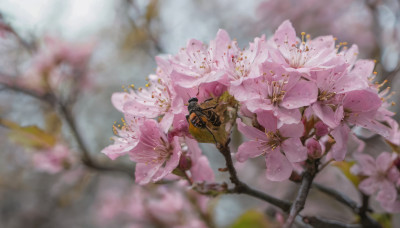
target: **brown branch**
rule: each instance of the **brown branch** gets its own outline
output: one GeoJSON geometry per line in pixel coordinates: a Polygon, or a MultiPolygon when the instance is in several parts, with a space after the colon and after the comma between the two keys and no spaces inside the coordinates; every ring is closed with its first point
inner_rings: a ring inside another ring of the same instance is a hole
{"type": "Polygon", "coordinates": [[[359,224],[348,224],[342,223],[338,221],[325,219],[317,217],[303,217],[303,222],[310,225],[314,227],[333,228],[361,228],[363,227],[359,224]]]}
{"type": "Polygon", "coordinates": [[[292,204],[290,210],[289,216],[286,221],[286,222],[283,227],[288,228],[290,228],[295,220],[296,217],[299,213],[304,207],[308,194],[312,184],[312,182],[318,170],[318,166],[317,161],[306,162],[306,171],[304,172],[300,188],[297,196],[295,200],[292,204]]]}
{"type": "Polygon", "coordinates": [[[88,150],[86,146],[83,141],[83,139],[77,128],[75,121],[72,114],[68,108],[62,104],[59,103],[59,106],[60,112],[64,118],[70,129],[82,153],[82,159],[81,159],[83,164],[92,169],[99,171],[108,171],[121,172],[127,174],[132,177],[134,178],[134,175],[133,168],[127,167],[128,168],[117,166],[105,166],[102,164],[97,163],[97,162],[92,159],[88,150]]]}
{"type": "Polygon", "coordinates": [[[233,164],[231,153],[228,144],[229,144],[229,140],[225,145],[218,144],[217,147],[218,149],[224,157],[226,162],[226,165],[230,175],[230,181],[234,184],[234,188],[227,191],[227,193],[241,194],[245,194],[260,199],[269,203],[279,208],[285,212],[289,211],[291,203],[287,201],[279,199],[269,195],[257,190],[250,187],[244,183],[238,178],[236,170],[233,164]]]}
{"type": "Polygon", "coordinates": [[[313,183],[312,186],[313,187],[326,194],[334,198],[339,202],[349,207],[354,213],[358,214],[359,212],[359,208],[358,204],[347,196],[342,193],[330,188],[323,185],[317,183],[313,183]]]}
{"type": "Polygon", "coordinates": [[[369,209],[369,196],[365,195],[366,194],[361,193],[362,203],[361,207],[360,207],[358,215],[360,216],[361,223],[363,227],[378,228],[382,227],[379,223],[370,217],[367,213],[369,209]]]}
{"type": "Polygon", "coordinates": [[[2,85],[7,89],[24,94],[37,99],[48,104],[54,108],[59,107],[59,111],[64,118],[71,131],[72,134],[77,142],[80,149],[82,153],[82,163],[89,168],[97,171],[116,172],[127,174],[134,179],[134,171],[133,167],[119,166],[113,166],[109,165],[101,164],[93,160],[90,155],[88,151],[76,126],[75,121],[71,113],[67,107],[61,104],[53,93],[40,94],[32,90],[25,88],[20,87],[17,85],[9,83],[0,82],[0,85],[2,85]]]}

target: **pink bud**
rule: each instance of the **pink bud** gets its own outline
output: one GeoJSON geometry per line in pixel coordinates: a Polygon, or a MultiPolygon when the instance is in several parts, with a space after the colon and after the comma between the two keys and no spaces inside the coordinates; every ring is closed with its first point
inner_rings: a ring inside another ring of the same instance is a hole
{"type": "Polygon", "coordinates": [[[178,167],[183,171],[185,171],[189,170],[192,166],[192,162],[190,157],[185,155],[182,155],[180,158],[178,167]]]}
{"type": "Polygon", "coordinates": [[[316,132],[316,136],[321,137],[327,134],[328,134],[329,131],[328,126],[321,121],[318,121],[315,125],[316,132]]]}
{"type": "Polygon", "coordinates": [[[312,138],[306,141],[306,144],[308,156],[314,159],[317,159],[321,157],[322,155],[322,151],[321,146],[318,141],[312,138]]]}
{"type": "Polygon", "coordinates": [[[393,161],[393,165],[399,170],[400,170],[400,157],[398,157],[393,161]]]}

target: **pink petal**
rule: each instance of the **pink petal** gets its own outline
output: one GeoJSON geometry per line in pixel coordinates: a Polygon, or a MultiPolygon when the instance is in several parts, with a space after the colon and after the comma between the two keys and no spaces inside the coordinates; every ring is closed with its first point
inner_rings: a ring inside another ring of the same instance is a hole
{"type": "Polygon", "coordinates": [[[358,46],[354,44],[345,52],[344,56],[345,62],[349,64],[353,64],[357,58],[358,52],[359,52],[358,47],[358,46]]]}
{"type": "Polygon", "coordinates": [[[161,180],[164,177],[169,174],[178,166],[180,158],[182,152],[179,140],[179,137],[175,136],[172,143],[173,149],[172,156],[166,161],[165,165],[162,169],[162,174],[158,177],[153,179],[154,182],[157,181],[161,180]]]}
{"type": "Polygon", "coordinates": [[[299,81],[298,81],[294,87],[293,87],[286,93],[282,102],[283,103],[279,104],[287,109],[292,109],[299,108],[305,106],[307,106],[313,103],[317,100],[318,92],[318,90],[314,82],[302,80],[301,80],[299,81]]]}
{"type": "Polygon", "coordinates": [[[376,166],[377,170],[381,171],[382,173],[386,173],[391,166],[392,166],[393,162],[392,155],[390,153],[386,152],[382,152],[376,159],[376,166]]]}
{"type": "Polygon", "coordinates": [[[263,149],[264,147],[266,150],[266,146],[261,145],[261,143],[260,142],[252,141],[248,141],[243,143],[239,146],[238,151],[236,154],[236,157],[237,161],[242,162],[246,161],[248,158],[252,158],[257,157],[263,154],[264,153],[263,149]]]}
{"type": "Polygon", "coordinates": [[[253,99],[249,98],[249,100],[245,101],[246,106],[251,112],[255,112],[259,110],[272,110],[274,109],[273,105],[270,104],[269,100],[261,99],[262,98],[257,98],[253,99]]]}
{"type": "Polygon", "coordinates": [[[360,190],[364,193],[368,195],[372,195],[373,194],[378,190],[379,186],[379,184],[375,178],[371,177],[364,179],[358,186],[360,190]]]}
{"type": "Polygon", "coordinates": [[[258,139],[267,139],[265,133],[253,127],[248,126],[243,123],[240,119],[239,117],[236,122],[237,122],[238,129],[243,135],[249,139],[253,140],[258,139]]]}
{"type": "Polygon", "coordinates": [[[136,146],[137,142],[134,144],[129,144],[115,143],[104,148],[101,152],[102,153],[106,155],[111,159],[114,160],[117,158],[126,154],[136,146]]]}
{"type": "Polygon", "coordinates": [[[263,126],[267,131],[276,131],[277,127],[277,119],[274,115],[273,112],[264,110],[256,112],[257,116],[257,120],[259,124],[263,126]]]}
{"type": "Polygon", "coordinates": [[[111,101],[113,105],[118,111],[123,112],[123,107],[124,105],[127,101],[129,97],[129,94],[125,92],[121,92],[119,93],[113,93],[111,99],[111,101]]]}
{"type": "Polygon", "coordinates": [[[296,124],[286,124],[282,125],[279,129],[279,133],[280,132],[282,136],[287,137],[293,137],[298,138],[302,136],[303,136],[304,132],[304,126],[302,122],[300,122],[296,124]]]}
{"type": "Polygon", "coordinates": [[[372,91],[366,90],[355,90],[357,91],[352,91],[346,94],[346,95],[343,100],[343,105],[345,109],[349,109],[353,112],[366,112],[376,110],[381,106],[382,102],[377,93],[372,91]]]}
{"type": "Polygon", "coordinates": [[[147,104],[142,102],[137,101],[132,99],[126,102],[125,103],[123,107],[123,112],[126,113],[136,116],[152,118],[154,118],[160,115],[162,115],[158,106],[152,102],[149,101],[147,104]]]}
{"type": "Polygon", "coordinates": [[[339,109],[335,112],[336,111],[333,111],[331,107],[327,105],[324,105],[320,102],[315,102],[311,107],[314,113],[320,120],[331,128],[335,128],[336,127],[340,124],[340,120],[344,117],[343,109],[339,109]]]}
{"type": "Polygon", "coordinates": [[[288,20],[286,20],[279,26],[275,33],[273,37],[274,42],[279,46],[280,45],[285,45],[285,42],[288,41],[288,44],[291,45],[295,43],[296,43],[296,33],[290,21],[288,20]]]}
{"type": "Polygon", "coordinates": [[[350,128],[346,125],[343,125],[343,124],[332,130],[331,134],[334,138],[336,142],[332,147],[331,151],[332,153],[333,158],[338,161],[342,161],[344,159],[347,152],[347,147],[348,137],[350,132],[350,128]]]}
{"type": "Polygon", "coordinates": [[[377,195],[376,200],[380,202],[388,202],[390,203],[395,201],[397,197],[397,191],[393,183],[390,182],[386,180],[382,181],[379,186],[380,189],[377,195]]]}
{"type": "Polygon", "coordinates": [[[201,182],[206,181],[211,182],[215,179],[213,170],[211,168],[209,161],[206,156],[202,156],[196,160],[195,163],[190,170],[192,177],[193,181],[197,182],[201,182]]]}
{"type": "Polygon", "coordinates": [[[279,120],[286,124],[291,124],[298,123],[301,119],[301,114],[299,109],[290,109],[280,108],[276,108],[272,111],[274,111],[274,115],[279,118],[279,120]]]}
{"type": "Polygon", "coordinates": [[[348,122],[359,126],[370,130],[371,131],[381,135],[386,138],[390,136],[390,133],[391,129],[387,126],[373,119],[374,115],[373,116],[374,112],[369,112],[371,113],[357,113],[357,115],[351,115],[347,120],[348,122]]]}
{"type": "Polygon", "coordinates": [[[288,138],[290,139],[286,139],[282,144],[281,147],[288,160],[291,162],[298,162],[305,161],[307,158],[307,148],[304,146],[302,144],[299,138],[288,138]]]}
{"type": "Polygon", "coordinates": [[[135,173],[135,182],[141,185],[147,184],[151,181],[152,181],[153,176],[157,173],[162,165],[162,163],[155,164],[149,163],[151,164],[138,163],[136,164],[135,173]]]}
{"type": "Polygon", "coordinates": [[[364,175],[370,176],[376,173],[376,166],[374,158],[372,156],[365,154],[357,154],[353,156],[356,158],[358,165],[359,163],[361,173],[364,175]]]}
{"type": "Polygon", "coordinates": [[[272,181],[280,181],[287,180],[290,176],[292,172],[293,168],[289,161],[287,159],[282,153],[278,151],[273,151],[275,152],[268,153],[265,160],[266,160],[267,171],[266,174],[267,179],[271,180],[272,181]]]}
{"type": "Polygon", "coordinates": [[[361,59],[363,60],[358,60],[355,64],[353,70],[352,68],[351,74],[365,80],[371,75],[372,75],[375,65],[375,64],[373,60],[369,60],[361,59]]]}
{"type": "Polygon", "coordinates": [[[171,127],[174,119],[174,114],[172,112],[169,112],[165,113],[165,114],[160,122],[161,129],[162,129],[166,134],[171,127]]]}
{"type": "Polygon", "coordinates": [[[310,46],[311,46],[317,50],[321,50],[328,49],[332,50],[334,49],[335,41],[333,37],[331,36],[320,36],[310,41],[310,46]]]}

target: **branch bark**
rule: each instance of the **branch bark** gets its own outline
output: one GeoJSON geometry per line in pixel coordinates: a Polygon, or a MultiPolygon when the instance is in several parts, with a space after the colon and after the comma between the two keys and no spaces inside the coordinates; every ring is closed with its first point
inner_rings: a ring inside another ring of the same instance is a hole
{"type": "Polygon", "coordinates": [[[342,193],[330,188],[323,185],[317,183],[313,183],[312,187],[314,187],[320,191],[334,198],[338,201],[352,209],[354,213],[358,214],[359,212],[359,207],[357,203],[351,199],[346,195],[342,194],[342,193]]]}
{"type": "Polygon", "coordinates": [[[348,224],[342,223],[338,221],[325,219],[317,217],[303,217],[303,219],[304,223],[308,224],[314,227],[333,228],[361,228],[363,227],[359,224],[348,224]]]}
{"type": "Polygon", "coordinates": [[[318,170],[318,166],[317,161],[310,161],[312,162],[307,162],[305,172],[304,172],[300,188],[297,196],[295,200],[292,204],[290,210],[289,216],[286,221],[286,222],[283,227],[286,228],[290,228],[295,220],[296,216],[298,215],[301,210],[303,210],[307,197],[312,184],[312,182],[318,170]]]}

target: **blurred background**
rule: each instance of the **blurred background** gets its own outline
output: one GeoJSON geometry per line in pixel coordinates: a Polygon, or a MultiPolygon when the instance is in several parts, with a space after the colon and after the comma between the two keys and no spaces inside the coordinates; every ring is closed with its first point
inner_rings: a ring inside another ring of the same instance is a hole
{"type": "MultiPolygon", "coordinates": [[[[112,142],[108,138],[113,135],[112,124],[123,116],[111,104],[110,98],[112,93],[121,91],[133,84],[137,87],[144,86],[148,75],[154,72],[156,67],[155,56],[174,54],[192,37],[207,43],[214,38],[219,28],[224,28],[243,48],[256,37],[265,34],[268,38],[284,20],[290,19],[298,34],[304,30],[313,37],[330,34],[338,38],[338,42],[359,45],[359,58],[376,59],[377,81],[389,80],[385,86],[391,86],[393,91],[398,91],[400,80],[400,7],[398,0],[340,0],[332,1],[310,0],[254,0],[242,1],[220,0],[216,1],[196,0],[192,1],[178,0],[84,0],[33,0],[25,1],[1,0],[0,5],[0,164],[0,227],[136,227],[135,210],[126,205],[134,194],[139,195],[131,177],[135,168],[126,156],[113,162],[99,152],[112,142]],[[46,156],[50,149],[56,151],[58,155],[46,156]],[[60,103],[54,104],[54,93],[60,103]]],[[[249,210],[267,211],[268,217],[264,218],[276,226],[279,216],[267,204],[246,196],[229,195],[213,198],[207,211],[216,227],[230,227],[244,213],[249,210]]],[[[263,172],[263,158],[238,165],[239,173],[246,182],[280,198],[293,199],[297,190],[296,185],[288,182],[276,183],[266,181],[263,172]]],[[[346,208],[322,194],[313,191],[303,214],[315,213],[349,223],[353,218],[346,208]],[[321,206],[322,199],[326,205],[321,206]]],[[[357,201],[357,191],[335,167],[328,167],[315,180],[344,192],[357,201]]],[[[205,144],[201,147],[210,160],[219,182],[228,181],[227,174],[216,171],[224,166],[223,159],[210,145],[205,144]]],[[[367,140],[369,152],[381,151],[384,144],[380,139],[373,137],[367,140]]],[[[147,190],[157,195],[156,187],[149,186],[147,190]]],[[[142,227],[166,227],[149,223],[142,227]]],[[[393,111],[399,111],[399,105],[393,107],[393,111]]],[[[393,99],[398,101],[399,95],[394,94],[393,99]]]]}

